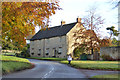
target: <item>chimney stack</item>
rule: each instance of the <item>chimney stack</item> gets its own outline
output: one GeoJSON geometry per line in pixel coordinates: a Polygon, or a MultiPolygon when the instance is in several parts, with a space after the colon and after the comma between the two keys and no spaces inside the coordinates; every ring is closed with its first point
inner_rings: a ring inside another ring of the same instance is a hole
{"type": "Polygon", "coordinates": [[[77,18],[77,23],[81,23],[81,18],[77,18]]]}
{"type": "Polygon", "coordinates": [[[61,26],[65,24],[65,21],[61,21],[61,26]]]}

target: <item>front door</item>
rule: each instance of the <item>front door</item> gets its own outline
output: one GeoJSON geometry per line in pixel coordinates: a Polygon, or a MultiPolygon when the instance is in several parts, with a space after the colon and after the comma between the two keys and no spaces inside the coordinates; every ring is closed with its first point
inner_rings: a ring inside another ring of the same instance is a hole
{"type": "Polygon", "coordinates": [[[53,57],[56,57],[56,48],[53,48],[53,57]]]}

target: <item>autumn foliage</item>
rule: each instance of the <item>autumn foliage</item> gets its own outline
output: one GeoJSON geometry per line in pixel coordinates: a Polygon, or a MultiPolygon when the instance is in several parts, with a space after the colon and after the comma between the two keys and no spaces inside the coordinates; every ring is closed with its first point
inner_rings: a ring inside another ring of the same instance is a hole
{"type": "Polygon", "coordinates": [[[25,39],[28,35],[36,33],[35,32],[35,26],[41,26],[39,27],[44,28],[48,26],[49,18],[51,16],[56,13],[55,12],[55,11],[60,9],[58,3],[58,2],[51,3],[47,2],[2,2],[2,39],[7,39],[5,40],[10,41],[14,43],[16,42],[21,45],[21,47],[26,44],[25,39]]]}
{"type": "Polygon", "coordinates": [[[111,44],[111,40],[109,39],[100,39],[96,34],[94,31],[95,30],[89,30],[91,29],[86,30],[85,28],[81,28],[80,30],[75,31],[73,36],[75,40],[75,43],[72,45],[77,48],[77,47],[81,49],[84,49],[83,52],[86,51],[84,52],[91,51],[91,49],[99,51],[100,49],[100,47],[104,47],[112,45],[111,44]],[[77,41],[78,40],[80,41],[77,41]]]}

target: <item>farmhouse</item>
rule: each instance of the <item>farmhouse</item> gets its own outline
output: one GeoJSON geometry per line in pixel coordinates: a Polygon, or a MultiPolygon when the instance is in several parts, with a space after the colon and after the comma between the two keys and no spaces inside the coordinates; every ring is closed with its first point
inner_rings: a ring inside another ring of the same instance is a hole
{"type": "Polygon", "coordinates": [[[82,23],[81,22],[81,18],[77,18],[77,21],[73,23],[67,24],[65,24],[65,21],[61,21],[61,25],[49,28],[50,29],[42,30],[38,31],[30,40],[30,55],[33,57],[52,57],[65,58],[68,56],[66,55],[71,53],[73,56],[72,52],[73,54],[73,50],[76,48],[73,46],[71,45],[73,45],[75,41],[73,37],[73,33],[74,31],[79,29],[83,27],[82,23]]]}

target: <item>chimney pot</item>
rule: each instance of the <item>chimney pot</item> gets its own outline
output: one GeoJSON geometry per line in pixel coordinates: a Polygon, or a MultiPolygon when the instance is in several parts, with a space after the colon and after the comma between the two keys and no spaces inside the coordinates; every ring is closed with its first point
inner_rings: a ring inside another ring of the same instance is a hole
{"type": "Polygon", "coordinates": [[[65,23],[65,21],[61,21],[61,25],[64,25],[65,23]]]}
{"type": "Polygon", "coordinates": [[[77,23],[81,23],[81,18],[77,18],[77,23]]]}

